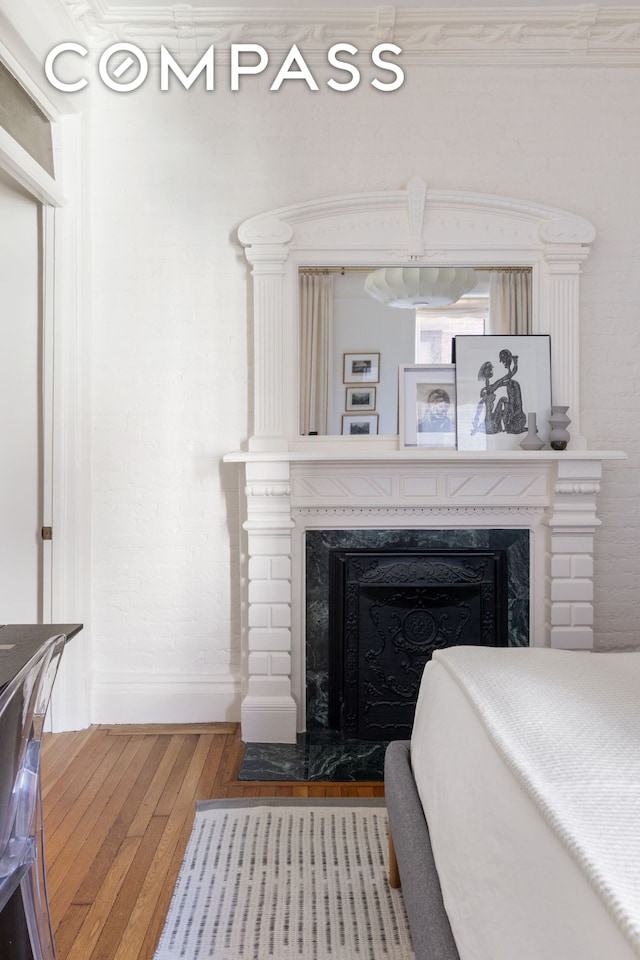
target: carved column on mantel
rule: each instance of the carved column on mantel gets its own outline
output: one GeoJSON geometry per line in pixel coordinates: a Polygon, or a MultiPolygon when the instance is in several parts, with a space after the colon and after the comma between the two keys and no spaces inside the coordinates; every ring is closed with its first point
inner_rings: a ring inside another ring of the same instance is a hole
{"type": "Polygon", "coordinates": [[[548,568],[549,587],[547,592],[549,645],[556,648],[577,649],[591,649],[593,645],[593,556],[595,531],[600,522],[596,514],[596,499],[600,489],[602,465],[599,460],[558,460],[551,513],[548,522],[550,528],[548,568]]]}
{"type": "Polygon", "coordinates": [[[296,741],[297,711],[291,688],[291,534],[294,524],[291,515],[289,464],[285,462],[246,463],[246,485],[247,519],[244,524],[248,537],[248,641],[246,694],[241,706],[242,736],[246,742],[291,743],[296,741]]]}
{"type": "Polygon", "coordinates": [[[569,405],[572,422],[572,449],[585,449],[587,444],[581,432],[580,420],[579,369],[579,334],[580,318],[579,281],[582,263],[587,258],[591,244],[595,238],[595,231],[590,222],[575,218],[559,219],[546,224],[540,230],[540,239],[545,243],[544,258],[548,268],[548,308],[536,312],[544,329],[534,332],[546,332],[552,334],[551,351],[553,396],[553,403],[569,405]]]}
{"type": "Polygon", "coordinates": [[[291,344],[296,335],[288,328],[296,314],[292,308],[285,309],[285,294],[282,278],[289,253],[288,244],[293,234],[292,226],[277,219],[266,219],[257,224],[244,224],[239,230],[239,238],[246,248],[245,254],[252,267],[253,285],[253,335],[254,349],[253,434],[248,444],[252,450],[286,450],[289,444],[287,438],[296,428],[290,423],[292,404],[286,385],[291,384],[293,371],[291,344]]]}

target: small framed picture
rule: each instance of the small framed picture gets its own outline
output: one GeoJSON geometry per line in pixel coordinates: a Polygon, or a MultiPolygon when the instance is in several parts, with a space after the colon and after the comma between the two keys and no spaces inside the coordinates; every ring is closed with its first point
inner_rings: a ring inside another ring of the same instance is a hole
{"type": "Polygon", "coordinates": [[[548,421],[551,414],[551,372],[550,339],[549,335],[502,335],[474,336],[456,336],[457,437],[459,450],[504,450],[516,448],[527,433],[527,413],[536,412],[539,437],[545,442],[548,437],[548,421]]]}
{"type": "Polygon", "coordinates": [[[376,388],[372,386],[362,386],[358,387],[346,387],[346,396],[345,409],[348,411],[355,411],[359,412],[375,410],[376,400],[376,388]]]}
{"type": "Polygon", "coordinates": [[[342,434],[353,437],[360,436],[368,436],[377,435],[378,431],[378,414],[362,415],[352,415],[342,414],[342,434]]]}
{"type": "Polygon", "coordinates": [[[380,353],[344,353],[343,381],[345,384],[356,383],[379,383],[380,353]]]}
{"type": "Polygon", "coordinates": [[[451,364],[401,364],[399,370],[399,422],[400,442],[405,447],[423,447],[456,448],[456,399],[455,366],[451,364]]]}

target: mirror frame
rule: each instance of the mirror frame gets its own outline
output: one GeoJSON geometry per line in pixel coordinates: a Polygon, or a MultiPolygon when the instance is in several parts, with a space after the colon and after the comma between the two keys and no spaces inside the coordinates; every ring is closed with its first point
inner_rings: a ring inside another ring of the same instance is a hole
{"type": "Polygon", "coordinates": [[[254,366],[253,433],[249,440],[249,451],[309,451],[309,444],[345,450],[345,445],[357,446],[358,452],[400,449],[399,437],[302,437],[299,433],[299,386],[298,271],[300,267],[413,265],[516,266],[532,268],[533,334],[550,334],[552,350],[552,392],[554,401],[571,407],[573,449],[587,448],[580,429],[579,390],[579,275],[596,233],[589,221],[562,210],[520,200],[484,194],[427,189],[425,181],[416,176],[401,190],[338,196],[280,208],[244,221],[237,233],[252,269],[254,366]]]}

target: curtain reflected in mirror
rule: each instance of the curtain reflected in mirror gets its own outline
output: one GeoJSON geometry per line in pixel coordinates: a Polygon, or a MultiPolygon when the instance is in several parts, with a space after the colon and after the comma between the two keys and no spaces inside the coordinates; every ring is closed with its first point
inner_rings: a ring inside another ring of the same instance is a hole
{"type": "Polygon", "coordinates": [[[514,268],[512,269],[491,270],[489,276],[489,327],[487,334],[528,335],[532,333],[531,307],[531,268],[514,268]]]}
{"type": "Polygon", "coordinates": [[[300,374],[300,431],[302,435],[339,435],[342,431],[342,418],[350,407],[343,376],[344,353],[378,353],[380,357],[379,379],[369,394],[375,398],[380,434],[392,435],[397,433],[398,368],[401,363],[433,362],[433,358],[423,356],[430,337],[443,355],[437,362],[450,362],[450,337],[460,333],[523,335],[532,333],[531,269],[527,267],[477,268],[478,282],[476,287],[449,307],[418,309],[398,309],[378,302],[365,292],[364,282],[373,267],[306,267],[299,270],[300,374]],[[456,329],[456,323],[464,322],[466,326],[456,329]]]}
{"type": "Polygon", "coordinates": [[[333,275],[327,271],[301,270],[299,275],[301,368],[302,399],[301,420],[301,433],[305,435],[316,433],[326,435],[329,431],[328,416],[332,369],[333,287],[333,275]]]}

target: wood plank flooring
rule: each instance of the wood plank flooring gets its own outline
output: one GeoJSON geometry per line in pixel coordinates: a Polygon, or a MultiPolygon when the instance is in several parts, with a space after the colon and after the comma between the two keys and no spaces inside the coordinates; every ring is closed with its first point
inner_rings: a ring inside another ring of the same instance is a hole
{"type": "Polygon", "coordinates": [[[59,960],[152,960],[165,918],[192,824],[196,800],[231,797],[380,797],[385,794],[381,783],[246,782],[236,780],[244,749],[237,724],[211,724],[167,726],[95,726],[80,732],[45,735],[43,754],[43,787],[46,855],[50,903],[59,960]]]}

